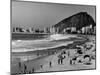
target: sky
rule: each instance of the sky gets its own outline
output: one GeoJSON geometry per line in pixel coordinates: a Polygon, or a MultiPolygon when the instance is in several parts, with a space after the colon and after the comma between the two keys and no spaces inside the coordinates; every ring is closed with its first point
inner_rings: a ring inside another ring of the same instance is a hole
{"type": "Polygon", "coordinates": [[[95,22],[95,6],[91,6],[87,5],[89,6],[85,5],[87,6],[79,5],[64,4],[48,3],[32,2],[28,2],[22,1],[24,2],[20,1],[22,2],[18,1],[12,1],[11,12],[12,12],[11,16],[12,20],[11,26],[14,27],[18,27],[29,28],[31,27],[43,29],[45,27],[49,27],[56,24],[62,20],[75,14],[81,12],[86,12],[92,16],[95,22]]]}

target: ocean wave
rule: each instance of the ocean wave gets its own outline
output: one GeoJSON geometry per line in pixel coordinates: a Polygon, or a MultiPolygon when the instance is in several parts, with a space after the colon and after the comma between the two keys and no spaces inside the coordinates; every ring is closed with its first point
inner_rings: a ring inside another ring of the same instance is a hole
{"type": "Polygon", "coordinates": [[[35,48],[29,49],[25,48],[13,49],[12,48],[12,52],[26,52],[30,51],[43,50],[47,49],[56,48],[62,46],[68,46],[66,45],[70,44],[74,42],[72,41],[69,42],[60,44],[55,46],[42,48],[35,48]]]}
{"type": "Polygon", "coordinates": [[[71,37],[78,37],[75,35],[70,35],[66,34],[68,35],[62,34],[54,34],[50,36],[50,39],[56,40],[67,39],[71,37]]]}

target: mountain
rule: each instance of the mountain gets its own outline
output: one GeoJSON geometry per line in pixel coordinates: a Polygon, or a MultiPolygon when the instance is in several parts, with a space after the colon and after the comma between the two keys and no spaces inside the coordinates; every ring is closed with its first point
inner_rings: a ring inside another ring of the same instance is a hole
{"type": "Polygon", "coordinates": [[[59,29],[59,33],[60,32],[64,29],[68,27],[76,27],[77,30],[81,29],[83,27],[87,26],[91,24],[94,26],[96,25],[96,24],[93,19],[92,16],[91,16],[86,12],[80,12],[78,13],[73,15],[69,17],[64,19],[58,23],[53,26],[54,27],[59,29]]]}

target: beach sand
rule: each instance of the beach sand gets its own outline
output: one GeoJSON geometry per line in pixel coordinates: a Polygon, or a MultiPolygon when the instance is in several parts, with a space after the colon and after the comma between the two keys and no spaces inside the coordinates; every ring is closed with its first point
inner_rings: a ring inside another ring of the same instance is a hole
{"type": "MultiPolygon", "coordinates": [[[[92,64],[90,65],[82,64],[84,63],[80,64],[78,63],[74,65],[70,65],[69,60],[70,62],[71,57],[68,57],[65,53],[66,58],[63,60],[63,64],[58,65],[58,55],[61,54],[62,50],[63,47],[59,48],[57,50],[57,48],[49,50],[44,50],[40,51],[40,53],[38,57],[37,54],[38,51],[36,51],[28,53],[24,53],[23,55],[31,56],[32,58],[33,59],[29,59],[26,61],[21,62],[21,68],[19,68],[19,66],[18,62],[20,62],[20,58],[19,60],[18,58],[19,61],[16,62],[11,64],[11,72],[12,74],[17,73],[17,74],[19,73],[23,73],[24,69],[24,65],[27,65],[27,72],[28,74],[30,70],[31,72],[34,67],[34,73],[41,72],[45,72],[56,71],[75,70],[79,70],[83,69],[81,70],[85,69],[83,70],[90,69],[95,69],[96,65],[95,67],[96,62],[95,64],[95,60],[96,59],[92,60],[91,61],[92,64]],[[50,62],[52,62],[51,67],[50,66],[50,62]],[[41,66],[42,64],[42,68],[41,66]]],[[[84,43],[87,44],[92,44],[93,46],[94,47],[90,50],[89,50],[90,52],[87,51],[86,53],[92,55],[92,53],[95,57],[95,50],[94,52],[92,51],[96,49],[95,46],[95,36],[91,37],[92,36],[88,36],[88,37],[90,40],[84,43]]],[[[76,49],[72,48],[74,49],[69,49],[72,47],[65,47],[64,45],[64,48],[68,48],[64,51],[68,52],[66,51],[70,51],[70,52],[73,56],[72,52],[74,51],[71,51],[76,49]]],[[[23,54],[21,53],[20,55],[20,52],[18,56],[23,54]]],[[[81,45],[80,42],[79,44],[81,45]]],[[[73,48],[73,43],[72,46],[73,48]]]]}

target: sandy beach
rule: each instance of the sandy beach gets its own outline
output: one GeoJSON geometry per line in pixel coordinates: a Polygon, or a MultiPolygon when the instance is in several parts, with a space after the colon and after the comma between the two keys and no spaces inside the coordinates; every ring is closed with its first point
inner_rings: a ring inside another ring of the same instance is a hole
{"type": "MultiPolygon", "coordinates": [[[[24,72],[25,66],[27,66],[26,74],[27,73],[33,73],[41,72],[58,71],[71,70],[90,69],[95,69],[95,58],[90,60],[91,65],[86,65],[85,62],[89,60],[88,59],[84,59],[84,56],[88,54],[88,55],[95,56],[95,36],[91,36],[79,35],[79,36],[76,40],[76,37],[73,38],[72,36],[69,38],[59,39],[54,40],[54,38],[52,42],[50,40],[49,42],[50,44],[50,42],[56,44],[55,42],[57,42],[57,45],[52,47],[48,47],[45,49],[41,49],[40,51],[38,47],[37,51],[36,49],[33,49],[34,51],[31,50],[26,52],[25,51],[21,52],[12,52],[12,60],[11,69],[12,74],[23,74],[24,72]],[[77,49],[76,46],[78,46],[78,45],[82,47],[84,52],[84,53],[80,55],[76,53],[75,53],[77,49]],[[59,60],[58,56],[60,55],[62,54],[62,56],[66,56],[65,57],[63,60],[63,64],[58,64],[58,58],[59,60]],[[75,56],[79,56],[75,62],[75,64],[70,64],[70,60],[75,56]],[[85,50],[83,46],[85,45],[83,44],[88,45],[92,45],[93,47],[89,50],[85,50]],[[82,60],[82,63],[78,63],[78,60],[82,60]],[[70,54],[70,56],[67,55],[68,51],[70,54]],[[65,54],[63,54],[62,53],[64,50],[65,52],[65,54]],[[21,66],[19,66],[19,61],[21,64],[21,66]],[[66,42],[65,39],[67,39],[67,40],[66,42]],[[64,43],[63,45],[61,44],[64,43]],[[71,37],[71,41],[70,39],[71,37]],[[34,72],[33,71],[34,68],[34,72]],[[69,42],[68,40],[69,39],[69,42]]],[[[20,47],[21,46],[17,46],[16,48],[20,47]]],[[[48,41],[46,41],[46,45],[47,43],[48,41]]]]}

